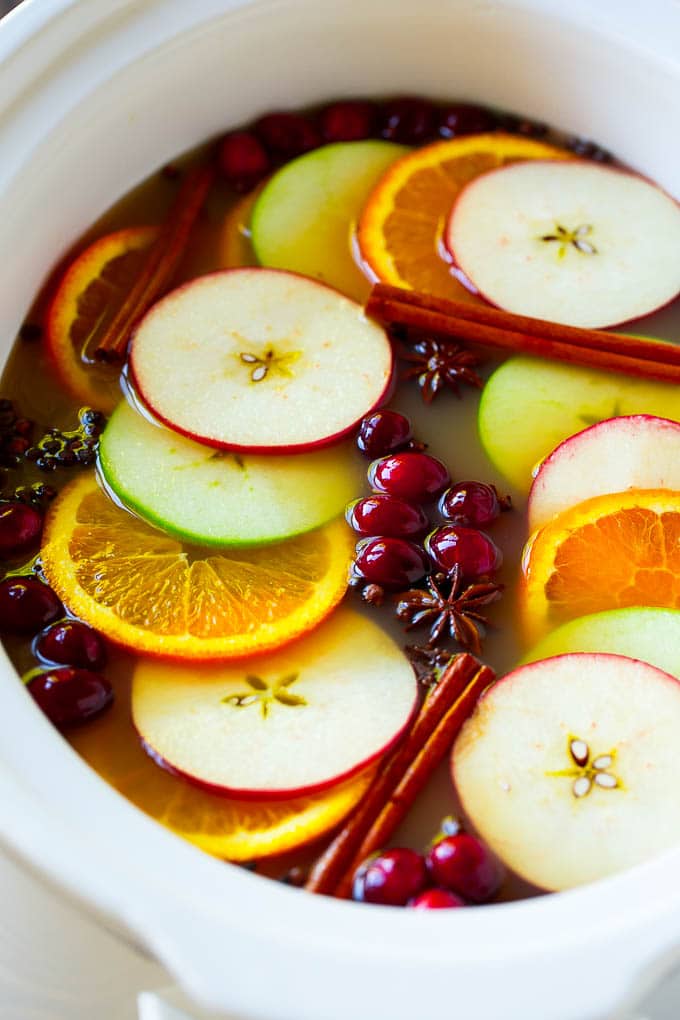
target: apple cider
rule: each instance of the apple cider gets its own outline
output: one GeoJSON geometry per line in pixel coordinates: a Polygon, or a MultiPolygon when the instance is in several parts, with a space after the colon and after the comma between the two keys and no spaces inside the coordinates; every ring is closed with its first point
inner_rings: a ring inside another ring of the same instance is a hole
{"type": "Polygon", "coordinates": [[[207,853],[318,893],[417,909],[456,908],[569,888],[620,870],[680,841],[680,812],[670,793],[679,764],[674,734],[680,719],[680,349],[672,344],[680,326],[680,210],[674,199],[648,180],[617,166],[600,146],[504,113],[468,104],[404,99],[339,101],[304,113],[271,113],[157,171],[104,214],[52,272],[19,334],[0,385],[0,631],[9,656],[32,698],[87,763],[136,806],[207,853]]]}

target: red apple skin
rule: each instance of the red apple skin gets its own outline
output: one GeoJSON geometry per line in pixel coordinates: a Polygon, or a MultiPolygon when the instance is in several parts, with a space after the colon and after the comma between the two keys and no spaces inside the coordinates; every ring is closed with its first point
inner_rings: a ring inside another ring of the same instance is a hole
{"type": "MultiPolygon", "coordinates": [[[[473,188],[478,178],[474,178],[457,195],[448,215],[441,239],[442,248],[448,255],[455,270],[456,278],[474,294],[493,307],[498,307],[477,285],[466,273],[464,268],[458,259],[450,237],[452,223],[458,203],[469,188],[473,188]]],[[[639,178],[654,187],[680,206],[680,202],[650,178],[641,173],[614,166],[607,164],[605,170],[639,178]]],[[[670,306],[677,298],[677,293],[655,308],[651,309],[642,316],[626,318],[608,325],[607,330],[614,329],[632,322],[638,322],[670,306]]],[[[569,164],[583,164],[589,167],[598,166],[591,161],[584,159],[568,159],[569,164]]],[[[502,172],[506,167],[501,166],[485,172],[483,176],[494,173],[502,172]]],[[[531,162],[548,164],[564,162],[557,160],[536,160],[531,162]]]]}
{"type": "Polygon", "coordinates": [[[287,789],[281,788],[264,790],[226,787],[212,784],[175,767],[155,751],[145,740],[142,734],[136,729],[142,748],[157,765],[169,773],[185,780],[194,786],[216,795],[247,801],[281,801],[318,794],[335,786],[361,773],[391,752],[411,725],[420,706],[420,695],[417,681],[414,674],[414,701],[411,713],[401,728],[385,746],[366,759],[340,774],[307,786],[287,789]]]}
{"type": "MultiPolygon", "coordinates": [[[[527,511],[531,531],[535,529],[532,525],[532,500],[536,501],[538,490],[543,484],[546,474],[564,456],[578,458],[580,454],[580,447],[583,441],[587,441],[593,434],[611,424],[613,428],[625,429],[630,427],[648,429],[651,437],[658,430],[674,432],[677,436],[678,447],[680,451],[680,423],[664,418],[648,414],[638,414],[617,417],[612,419],[605,419],[592,425],[562,441],[543,461],[532,483],[528,498],[527,511]]],[[[622,491],[632,484],[627,481],[618,488],[610,491],[622,491]]],[[[646,488],[651,486],[638,486],[633,483],[635,487],[646,488]]],[[[599,490],[594,490],[593,495],[599,494],[599,490]]],[[[650,441],[650,452],[654,444],[650,441]]]]}
{"type": "MultiPolygon", "coordinates": [[[[144,321],[144,316],[132,334],[128,364],[128,380],[135,392],[135,398],[157,421],[173,431],[202,444],[218,449],[239,453],[279,455],[308,452],[335,444],[353,433],[363,417],[389,401],[396,385],[394,350],[388,336],[384,333],[385,343],[389,350],[389,371],[385,385],[373,404],[364,410],[358,418],[339,432],[310,442],[283,446],[258,445],[252,446],[225,442],[198,435],[180,427],[167,418],[144,398],[144,391],[135,369],[134,348],[135,335],[144,321]]],[[[298,276],[307,283],[313,282],[317,286],[337,294],[341,293],[335,289],[316,280],[312,281],[300,273],[266,267],[267,273],[280,273],[290,276],[298,276]]],[[[259,267],[236,267],[205,274],[202,279],[247,271],[251,273],[259,267]]],[[[153,305],[149,312],[153,311],[167,298],[174,296],[191,286],[194,281],[188,281],[173,290],[153,305]]],[[[345,295],[341,295],[346,301],[351,302],[345,295]]]]}

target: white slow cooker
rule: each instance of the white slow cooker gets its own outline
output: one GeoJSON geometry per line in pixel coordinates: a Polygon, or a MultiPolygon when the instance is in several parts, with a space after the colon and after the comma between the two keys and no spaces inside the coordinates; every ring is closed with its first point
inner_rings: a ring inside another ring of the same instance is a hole
{"type": "MultiPolygon", "coordinates": [[[[474,99],[519,111],[597,140],[680,196],[680,4],[673,0],[376,0],[29,0],[0,24],[0,355],[3,362],[33,295],[49,268],[94,218],[130,187],[176,153],[268,109],[339,96],[412,92],[474,99]]],[[[5,844],[91,911],[155,955],[202,1005],[264,1020],[426,1020],[455,1015],[471,1020],[589,1020],[620,1015],[680,954],[680,848],[610,880],[564,894],[464,911],[416,912],[349,904],[303,894],[205,856],[147,819],[95,775],[41,716],[0,652],[0,830],[5,844]]]]}

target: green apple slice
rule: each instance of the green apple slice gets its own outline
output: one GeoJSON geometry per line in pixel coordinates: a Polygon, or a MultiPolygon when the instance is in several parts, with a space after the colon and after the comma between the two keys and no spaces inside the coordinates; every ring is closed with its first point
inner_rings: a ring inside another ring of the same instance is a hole
{"type": "Polygon", "coordinates": [[[618,655],[585,653],[562,655],[524,665],[503,678],[482,697],[455,744],[452,759],[453,776],[464,809],[478,833],[510,868],[535,885],[548,890],[565,889],[614,874],[680,843],[680,799],[677,795],[677,778],[680,773],[680,682],[674,677],[644,662],[618,655]]]}
{"type": "Polygon", "coordinates": [[[521,492],[528,493],[532,480],[532,474],[544,458],[567,438],[600,421],[623,415],[648,414],[680,422],[680,386],[625,377],[575,366],[521,356],[510,359],[496,370],[485,385],[480,404],[478,422],[480,438],[488,457],[501,475],[521,492]]]}
{"type": "Polygon", "coordinates": [[[119,501],[147,522],[184,541],[207,546],[243,546],[277,542],[316,528],[342,513],[347,502],[361,490],[364,468],[350,440],[324,450],[288,456],[242,455],[217,450],[192,441],[146,419],[123,400],[115,410],[101,438],[99,453],[99,470],[107,487],[119,501]]]}
{"type": "Polygon", "coordinates": [[[263,265],[295,271],[320,280],[359,300],[367,296],[370,285],[360,270],[353,253],[353,232],[361,211],[371,191],[390,165],[411,150],[387,141],[371,140],[330,144],[303,155],[287,164],[272,177],[257,200],[251,220],[252,243],[259,262],[263,265]]]}
{"type": "Polygon", "coordinates": [[[478,176],[463,189],[454,204],[445,232],[445,243],[458,267],[486,299],[505,310],[537,318],[589,328],[601,328],[641,317],[670,302],[680,292],[680,208],[673,198],[641,176],[591,162],[573,160],[514,163],[478,176]]]}
{"type": "Polygon", "coordinates": [[[301,796],[327,788],[361,770],[388,751],[408,724],[418,703],[418,686],[413,669],[400,646],[375,623],[354,610],[342,609],[310,635],[274,653],[248,659],[247,664],[219,664],[201,670],[151,659],[139,659],[133,677],[132,704],[133,721],[148,752],[163,766],[210,790],[240,797],[271,799],[301,796]]]}
{"type": "Polygon", "coordinates": [[[627,656],[644,661],[680,679],[680,611],[646,607],[631,607],[595,613],[569,621],[552,631],[528,652],[522,661],[530,662],[572,652],[603,652],[627,656]]]}

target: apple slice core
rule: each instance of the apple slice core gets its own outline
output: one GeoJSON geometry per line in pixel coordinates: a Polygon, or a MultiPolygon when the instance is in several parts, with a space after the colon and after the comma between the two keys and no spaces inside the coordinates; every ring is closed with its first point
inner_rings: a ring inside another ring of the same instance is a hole
{"type": "Polygon", "coordinates": [[[680,681],[647,663],[617,655],[587,653],[563,655],[521,666],[497,683],[483,697],[455,743],[452,760],[453,776],[464,809],[477,831],[505,863],[528,881],[547,890],[566,889],[616,873],[680,843],[680,801],[675,793],[680,769],[680,681]]]}
{"type": "Polygon", "coordinates": [[[478,176],[462,191],[452,209],[445,232],[445,243],[455,262],[488,301],[509,311],[561,323],[593,328],[609,326],[644,316],[672,300],[680,290],[680,206],[658,187],[638,175],[584,161],[533,161],[505,166],[478,176]]]}
{"type": "Polygon", "coordinates": [[[620,492],[630,489],[657,489],[664,488],[680,491],[680,423],[649,415],[633,415],[604,420],[565,440],[541,463],[529,494],[528,512],[530,533],[564,510],[594,496],[620,492]]]}
{"type": "Polygon", "coordinates": [[[391,747],[411,718],[417,704],[418,692],[414,671],[398,645],[373,622],[351,610],[341,609],[313,634],[273,654],[248,659],[247,664],[212,665],[200,671],[154,660],[140,660],[133,675],[132,718],[147,751],[160,764],[204,788],[238,797],[258,799],[290,798],[324,789],[361,770],[391,747]]]}
{"type": "Polygon", "coordinates": [[[384,398],[392,377],[392,349],[385,331],[367,319],[361,306],[326,286],[296,274],[262,267],[220,271],[191,281],[163,298],[144,316],[133,338],[130,357],[131,378],[144,403],[159,420],[181,433],[214,447],[263,453],[298,452],[331,443],[351,431],[355,424],[384,398]]]}

